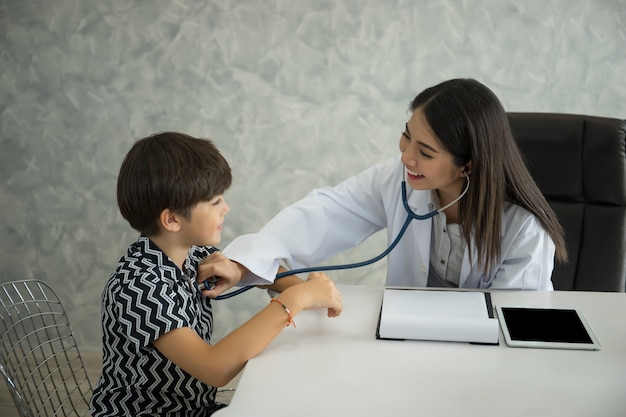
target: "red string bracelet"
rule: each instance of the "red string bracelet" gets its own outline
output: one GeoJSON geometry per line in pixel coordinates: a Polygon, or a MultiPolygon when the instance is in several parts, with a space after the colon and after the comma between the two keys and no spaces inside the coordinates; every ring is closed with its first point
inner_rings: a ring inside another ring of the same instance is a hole
{"type": "Polygon", "coordinates": [[[270,302],[275,302],[279,304],[284,309],[288,316],[288,321],[285,327],[292,326],[296,329],[296,325],[293,319],[293,317],[289,309],[280,301],[275,298],[272,298],[270,302]]]}

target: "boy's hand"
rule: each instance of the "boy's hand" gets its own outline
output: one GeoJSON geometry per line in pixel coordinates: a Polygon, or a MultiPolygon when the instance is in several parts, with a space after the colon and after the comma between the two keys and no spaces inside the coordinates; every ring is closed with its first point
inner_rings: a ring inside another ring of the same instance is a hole
{"type": "Polygon", "coordinates": [[[278,298],[284,300],[287,305],[297,305],[301,309],[309,309],[326,308],[328,317],[337,317],[342,313],[343,305],[341,295],[334,283],[324,272],[312,272],[303,283],[289,287],[278,298]]]}
{"type": "Polygon", "coordinates": [[[214,286],[211,290],[203,290],[202,294],[210,298],[214,298],[236,285],[243,277],[247,271],[243,266],[227,258],[220,252],[215,252],[205,258],[199,266],[198,271],[197,282],[200,283],[206,280],[211,280],[215,279],[214,286]]]}
{"type": "MultiPolygon", "coordinates": [[[[320,298],[317,302],[323,303],[323,307],[327,307],[327,313],[328,317],[336,317],[340,315],[343,309],[343,304],[341,294],[330,277],[323,272],[312,272],[308,277],[304,284],[313,284],[320,292],[320,298]]],[[[313,306],[310,308],[315,308],[319,306],[313,306]]]]}

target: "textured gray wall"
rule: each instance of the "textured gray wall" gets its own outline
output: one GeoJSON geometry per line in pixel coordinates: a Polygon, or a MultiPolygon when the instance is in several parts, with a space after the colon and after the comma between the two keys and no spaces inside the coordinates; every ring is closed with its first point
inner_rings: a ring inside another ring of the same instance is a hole
{"type": "MultiPolygon", "coordinates": [[[[226,197],[232,209],[223,232],[224,246],[236,235],[258,230],[274,213],[313,187],[331,184],[396,152],[399,135],[408,116],[407,104],[421,89],[451,77],[474,77],[487,84],[500,96],[507,110],[579,113],[624,118],[626,114],[626,12],[625,0],[385,0],[257,0],[158,1],[0,0],[0,172],[3,176],[0,191],[0,281],[38,277],[60,291],[83,348],[99,349],[99,300],[103,285],[124,250],[137,237],[117,212],[114,183],[122,157],[136,139],[161,130],[176,130],[214,139],[234,168],[234,184],[226,197]]],[[[217,338],[268,303],[265,294],[257,290],[217,305],[217,338]]],[[[341,282],[368,284],[383,283],[383,263],[365,270],[332,274],[341,282]]],[[[371,257],[383,249],[384,239],[379,235],[363,246],[334,260],[340,262],[371,257]]]]}

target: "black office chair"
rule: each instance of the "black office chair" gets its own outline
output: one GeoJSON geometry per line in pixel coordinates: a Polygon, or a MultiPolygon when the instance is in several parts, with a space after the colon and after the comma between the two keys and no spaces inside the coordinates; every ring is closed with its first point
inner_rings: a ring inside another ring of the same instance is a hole
{"type": "Polygon", "coordinates": [[[568,264],[556,264],[552,277],[556,290],[625,291],[626,267],[626,120],[580,115],[546,113],[508,113],[513,133],[534,178],[558,216],[565,230],[570,260],[568,264]]]}

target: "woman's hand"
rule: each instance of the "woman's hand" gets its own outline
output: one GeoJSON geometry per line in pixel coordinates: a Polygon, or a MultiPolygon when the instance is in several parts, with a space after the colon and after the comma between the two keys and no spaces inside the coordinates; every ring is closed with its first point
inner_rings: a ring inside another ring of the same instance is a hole
{"type": "Polygon", "coordinates": [[[202,294],[210,298],[214,298],[236,285],[244,276],[248,272],[244,266],[232,261],[224,256],[221,252],[215,252],[205,258],[199,266],[198,271],[197,282],[200,283],[208,280],[215,286],[211,290],[202,290],[202,294]]]}

